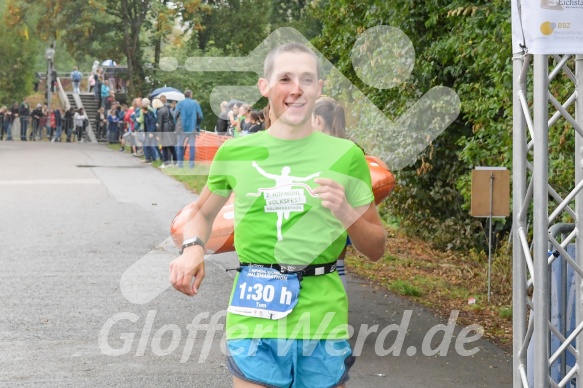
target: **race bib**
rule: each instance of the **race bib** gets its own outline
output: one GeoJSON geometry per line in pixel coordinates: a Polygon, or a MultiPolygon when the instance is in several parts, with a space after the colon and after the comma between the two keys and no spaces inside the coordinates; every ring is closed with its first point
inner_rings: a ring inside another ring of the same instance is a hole
{"type": "Polygon", "coordinates": [[[291,313],[298,301],[299,292],[300,286],[297,274],[283,274],[276,270],[271,268],[267,268],[248,266],[241,268],[239,275],[228,311],[235,314],[254,317],[276,320],[284,317],[291,313]]]}

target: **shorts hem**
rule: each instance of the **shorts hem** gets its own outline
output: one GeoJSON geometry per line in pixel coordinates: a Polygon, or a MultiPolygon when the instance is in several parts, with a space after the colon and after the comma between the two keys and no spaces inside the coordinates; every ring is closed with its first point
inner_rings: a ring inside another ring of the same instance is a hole
{"type": "Polygon", "coordinates": [[[232,356],[227,356],[227,360],[226,365],[228,370],[231,375],[247,382],[259,385],[266,388],[281,388],[281,387],[258,381],[249,378],[245,376],[243,372],[240,370],[232,356]]]}
{"type": "Polygon", "coordinates": [[[350,371],[356,361],[356,357],[354,355],[350,355],[344,360],[345,370],[339,381],[334,385],[329,388],[336,388],[344,384],[350,380],[349,370],[350,371]]]}

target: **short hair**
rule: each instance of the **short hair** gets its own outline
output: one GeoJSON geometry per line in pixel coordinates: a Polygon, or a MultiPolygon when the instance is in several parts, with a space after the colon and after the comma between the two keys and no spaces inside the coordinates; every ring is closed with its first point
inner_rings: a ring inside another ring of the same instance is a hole
{"type": "Polygon", "coordinates": [[[296,42],[290,42],[276,47],[269,52],[266,57],[264,63],[264,78],[269,80],[273,74],[274,66],[274,62],[276,57],[283,53],[291,52],[304,53],[311,55],[315,59],[317,66],[317,71],[316,73],[318,80],[321,72],[320,69],[320,62],[318,57],[309,47],[302,43],[296,42]]]}
{"type": "Polygon", "coordinates": [[[152,102],[152,106],[154,109],[158,109],[164,106],[163,102],[158,98],[154,98],[152,102]]]}
{"type": "Polygon", "coordinates": [[[192,96],[192,91],[190,90],[185,90],[184,95],[187,98],[191,98],[192,96]]]}

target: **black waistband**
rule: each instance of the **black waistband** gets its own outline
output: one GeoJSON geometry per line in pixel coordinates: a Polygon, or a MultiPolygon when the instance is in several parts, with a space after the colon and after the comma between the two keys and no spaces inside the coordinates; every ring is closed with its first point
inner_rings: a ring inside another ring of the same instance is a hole
{"type": "Polygon", "coordinates": [[[271,268],[276,270],[283,274],[290,273],[296,273],[301,276],[318,276],[327,274],[335,272],[337,268],[337,261],[332,262],[324,264],[303,266],[298,265],[292,266],[294,265],[266,264],[244,263],[240,263],[240,267],[251,266],[249,267],[271,268]]]}

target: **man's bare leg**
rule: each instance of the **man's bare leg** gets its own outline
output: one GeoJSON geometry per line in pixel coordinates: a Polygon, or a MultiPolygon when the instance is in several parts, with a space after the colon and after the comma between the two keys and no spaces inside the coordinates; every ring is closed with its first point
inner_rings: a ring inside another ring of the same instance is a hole
{"type": "Polygon", "coordinates": [[[265,388],[265,386],[252,383],[246,381],[236,377],[233,377],[233,380],[234,388],[265,388]]]}
{"type": "MultiPolygon", "coordinates": [[[[264,386],[248,382],[243,380],[236,377],[233,377],[234,388],[264,388],[264,386]]],[[[337,388],[346,388],[346,384],[343,384],[336,387],[337,388]]]]}

